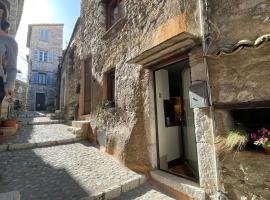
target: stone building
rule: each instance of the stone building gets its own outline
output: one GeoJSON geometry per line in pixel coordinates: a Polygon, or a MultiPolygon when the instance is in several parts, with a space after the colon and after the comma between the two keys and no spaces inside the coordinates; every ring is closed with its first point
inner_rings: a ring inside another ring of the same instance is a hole
{"type": "Polygon", "coordinates": [[[1,2],[3,2],[5,4],[9,11],[9,15],[8,19],[10,23],[9,34],[13,36],[15,36],[19,25],[20,23],[21,18],[23,9],[24,1],[25,0],[1,0],[1,2]]]}
{"type": "Polygon", "coordinates": [[[270,199],[269,158],[262,150],[253,147],[243,152],[221,152],[218,147],[223,144],[227,132],[240,122],[247,129],[256,129],[262,126],[269,127],[270,123],[269,119],[270,95],[269,44],[270,23],[269,16],[270,2],[266,0],[255,1],[251,0],[244,1],[238,0],[233,1],[193,0],[186,1],[170,0],[144,0],[140,1],[122,0],[81,0],[81,43],[78,50],[81,62],[81,79],[79,111],[80,119],[90,121],[94,141],[129,167],[138,171],[151,171],[151,177],[179,192],[198,199],[270,199]]]}
{"type": "Polygon", "coordinates": [[[77,109],[79,101],[80,73],[80,65],[79,50],[78,46],[80,41],[80,19],[79,17],[76,23],[69,43],[67,48],[64,53],[60,67],[60,74],[59,81],[61,85],[59,93],[60,100],[60,109],[65,116],[65,120],[69,123],[76,118],[75,113],[77,109]]]}
{"type": "Polygon", "coordinates": [[[27,97],[28,95],[28,110],[41,110],[52,109],[55,105],[56,98],[57,94],[57,85],[56,83],[59,59],[62,55],[63,29],[63,24],[31,24],[28,29],[27,46],[29,49],[28,64],[28,81],[29,85],[28,92],[27,97]]]}

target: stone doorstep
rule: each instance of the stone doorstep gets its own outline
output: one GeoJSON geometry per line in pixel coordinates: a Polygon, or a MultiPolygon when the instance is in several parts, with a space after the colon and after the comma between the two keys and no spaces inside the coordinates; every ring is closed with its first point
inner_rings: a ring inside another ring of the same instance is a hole
{"type": "Polygon", "coordinates": [[[81,141],[84,138],[80,138],[76,137],[78,138],[73,138],[65,139],[54,141],[49,141],[34,143],[24,143],[12,144],[8,144],[0,145],[0,152],[10,151],[19,150],[27,149],[38,148],[44,147],[55,146],[61,145],[68,144],[81,141]]]}
{"type": "Polygon", "coordinates": [[[77,137],[82,137],[83,135],[83,130],[80,128],[72,127],[68,127],[68,129],[66,129],[77,137]]]}
{"type": "Polygon", "coordinates": [[[206,199],[205,192],[202,188],[200,188],[199,184],[191,181],[174,175],[158,170],[154,171],[152,171],[150,172],[151,178],[152,178],[159,183],[163,184],[174,190],[183,194],[185,194],[192,198],[194,198],[198,200],[204,200],[206,199]]]}
{"type": "Polygon", "coordinates": [[[114,199],[120,196],[124,193],[134,189],[138,187],[146,182],[146,178],[145,175],[138,175],[138,177],[137,178],[133,178],[122,183],[121,185],[117,185],[106,189],[102,192],[97,193],[93,194],[90,196],[79,199],[82,200],[105,200],[114,199]]]}
{"type": "Polygon", "coordinates": [[[0,200],[20,200],[20,193],[17,191],[11,191],[13,192],[4,193],[0,193],[0,200]]]}

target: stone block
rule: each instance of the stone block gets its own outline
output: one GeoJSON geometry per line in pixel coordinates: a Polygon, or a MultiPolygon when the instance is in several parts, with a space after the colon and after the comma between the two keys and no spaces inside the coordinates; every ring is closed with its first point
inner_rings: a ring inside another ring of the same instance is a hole
{"type": "Polygon", "coordinates": [[[131,179],[122,183],[121,186],[121,190],[123,193],[131,190],[134,189],[139,186],[140,181],[140,177],[136,177],[136,178],[131,179]]]}
{"type": "Polygon", "coordinates": [[[121,185],[117,185],[117,186],[112,187],[105,190],[104,193],[105,197],[104,198],[105,200],[112,199],[119,197],[121,194],[121,185]]]}
{"type": "Polygon", "coordinates": [[[210,114],[210,109],[208,108],[198,108],[194,109],[194,119],[195,125],[196,141],[199,143],[213,143],[213,137],[212,120],[210,114]]]}
{"type": "Polygon", "coordinates": [[[0,152],[6,151],[8,147],[8,145],[2,144],[4,145],[0,145],[0,152]]]}
{"type": "Polygon", "coordinates": [[[17,191],[14,191],[6,193],[1,193],[0,196],[0,200],[20,200],[20,193],[17,191]]]}

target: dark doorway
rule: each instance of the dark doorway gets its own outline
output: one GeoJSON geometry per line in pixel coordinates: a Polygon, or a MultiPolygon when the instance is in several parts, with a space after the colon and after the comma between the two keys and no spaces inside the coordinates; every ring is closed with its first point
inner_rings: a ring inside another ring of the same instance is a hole
{"type": "Polygon", "coordinates": [[[191,81],[190,74],[190,69],[188,59],[167,66],[154,72],[155,78],[156,119],[157,128],[159,168],[165,171],[198,181],[198,167],[196,142],[193,109],[190,108],[189,97],[189,89],[191,81]]]}
{"type": "Polygon", "coordinates": [[[36,109],[37,111],[41,111],[45,110],[45,94],[43,93],[36,93],[36,109]]]}
{"type": "Polygon", "coordinates": [[[84,66],[85,74],[84,72],[85,77],[84,88],[84,113],[85,115],[90,114],[91,110],[91,79],[92,71],[91,73],[92,67],[92,60],[93,59],[89,58],[84,61],[84,66]]]}

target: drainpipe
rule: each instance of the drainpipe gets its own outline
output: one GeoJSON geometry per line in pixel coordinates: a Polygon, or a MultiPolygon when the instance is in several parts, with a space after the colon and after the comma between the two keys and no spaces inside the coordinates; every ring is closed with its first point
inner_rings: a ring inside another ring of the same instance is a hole
{"type": "MultiPolygon", "coordinates": [[[[214,137],[216,128],[214,117],[214,113],[212,103],[212,97],[210,85],[210,80],[208,67],[207,56],[209,47],[207,43],[207,40],[209,36],[210,32],[209,27],[206,22],[209,20],[208,15],[208,9],[209,5],[208,0],[199,0],[200,14],[200,26],[202,38],[203,56],[205,70],[208,93],[210,108],[210,113],[212,121],[212,131],[214,135],[213,136],[213,145],[214,143],[214,137]]],[[[222,195],[221,188],[219,175],[218,168],[218,158],[214,147],[214,154],[215,152],[214,158],[214,162],[216,170],[216,175],[215,173],[216,179],[216,199],[221,199],[221,193],[222,195]]]]}

